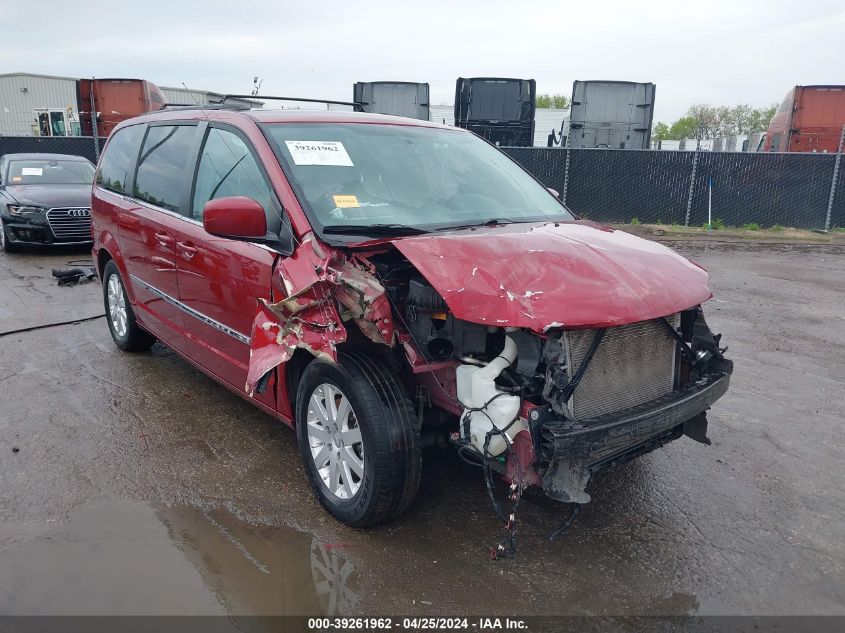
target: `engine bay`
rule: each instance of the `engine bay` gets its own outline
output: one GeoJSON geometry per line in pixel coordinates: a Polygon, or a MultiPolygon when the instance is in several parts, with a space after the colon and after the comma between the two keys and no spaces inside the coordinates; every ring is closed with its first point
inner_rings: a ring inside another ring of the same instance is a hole
{"type": "Polygon", "coordinates": [[[553,328],[543,334],[517,328],[470,322],[455,317],[443,296],[401,255],[390,251],[370,258],[387,294],[398,322],[407,330],[406,346],[416,351],[418,364],[436,371],[455,387],[448,394],[456,406],[449,407],[459,444],[468,447],[482,459],[495,458],[509,451],[520,431],[528,431],[538,452],[542,444],[542,424],[532,425],[531,420],[549,421],[574,427],[643,405],[648,402],[679,392],[712,369],[711,364],[724,362],[717,338],[711,334],[699,307],[656,319],[614,328],[570,330],[553,328]]]}

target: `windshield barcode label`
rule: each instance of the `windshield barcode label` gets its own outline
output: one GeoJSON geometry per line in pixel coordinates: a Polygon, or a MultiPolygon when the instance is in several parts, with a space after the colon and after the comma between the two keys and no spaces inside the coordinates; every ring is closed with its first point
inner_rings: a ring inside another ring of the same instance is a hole
{"type": "Polygon", "coordinates": [[[315,141],[285,141],[287,147],[295,164],[300,165],[345,166],[354,166],[345,148],[341,142],[315,141]]]}

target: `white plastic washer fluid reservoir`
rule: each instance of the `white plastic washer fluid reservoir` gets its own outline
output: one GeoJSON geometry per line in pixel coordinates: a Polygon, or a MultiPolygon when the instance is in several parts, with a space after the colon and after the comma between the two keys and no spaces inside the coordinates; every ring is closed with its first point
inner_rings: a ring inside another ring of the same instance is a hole
{"type": "MultiPolygon", "coordinates": [[[[515,361],[517,353],[516,343],[506,335],[504,350],[498,356],[483,367],[466,364],[460,365],[456,371],[456,378],[458,399],[465,409],[460,426],[460,433],[466,440],[465,429],[466,416],[469,416],[469,440],[478,451],[483,453],[486,434],[494,428],[503,429],[518,415],[521,402],[518,396],[506,394],[495,387],[495,378],[515,361]],[[487,406],[476,412],[467,410],[482,407],[489,402],[487,406]]],[[[490,436],[487,448],[488,455],[498,456],[507,449],[508,443],[502,435],[497,433],[490,436]]],[[[526,428],[524,420],[518,418],[505,432],[511,441],[522,430],[526,428]]]]}

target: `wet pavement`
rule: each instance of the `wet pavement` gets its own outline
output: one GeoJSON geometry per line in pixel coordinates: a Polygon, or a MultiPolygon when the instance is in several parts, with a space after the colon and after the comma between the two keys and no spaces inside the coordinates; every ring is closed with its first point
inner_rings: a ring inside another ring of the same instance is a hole
{"type": "Polygon", "coordinates": [[[114,347],[103,319],[10,334],[16,330],[95,316],[103,311],[99,283],[60,289],[50,276],[50,268],[87,257],[83,251],[0,254],[0,614],[523,614],[845,614],[845,407],[842,396],[845,385],[845,253],[841,248],[697,243],[679,248],[711,271],[716,298],[706,306],[711,327],[722,332],[736,366],[732,388],[710,413],[710,448],[684,438],[600,478],[570,532],[554,543],[545,537],[562,523],[568,510],[533,492],[520,505],[517,558],[494,562],[486,554],[502,537],[478,470],[461,462],[449,449],[425,449],[421,490],[411,510],[389,526],[352,531],[329,518],[314,500],[300,464],[293,432],[216,384],[159,344],[146,354],[124,354],[114,347]]]}

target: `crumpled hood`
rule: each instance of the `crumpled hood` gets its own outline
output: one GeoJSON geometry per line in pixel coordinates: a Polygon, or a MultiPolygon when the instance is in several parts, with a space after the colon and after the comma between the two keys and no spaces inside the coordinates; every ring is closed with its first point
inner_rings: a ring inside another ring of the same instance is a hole
{"type": "Polygon", "coordinates": [[[77,185],[69,184],[54,184],[52,185],[11,185],[6,187],[5,192],[21,205],[30,205],[48,208],[65,207],[91,207],[91,185],[81,184],[77,185]]]}
{"type": "Polygon", "coordinates": [[[498,326],[514,326],[541,332],[553,327],[579,328],[615,326],[665,316],[704,302],[712,296],[706,271],[664,246],[620,231],[587,222],[516,224],[399,239],[391,242],[440,293],[455,316],[466,321],[498,326]]]}

